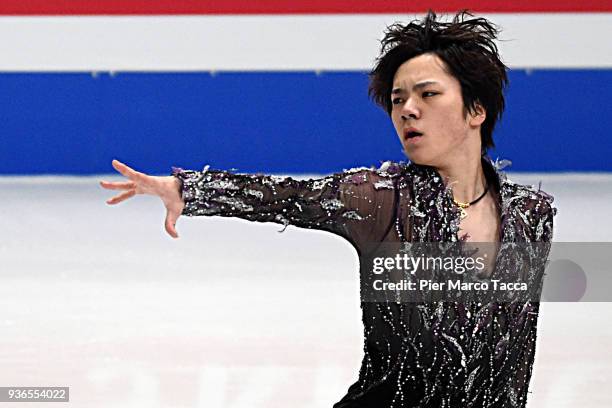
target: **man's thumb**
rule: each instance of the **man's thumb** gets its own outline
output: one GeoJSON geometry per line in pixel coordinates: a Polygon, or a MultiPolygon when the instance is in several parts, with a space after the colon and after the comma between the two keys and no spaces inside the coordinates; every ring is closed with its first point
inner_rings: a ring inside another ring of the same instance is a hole
{"type": "Polygon", "coordinates": [[[180,214],[168,211],[166,215],[165,224],[165,229],[168,234],[172,237],[175,238],[179,238],[178,234],[176,230],[176,223],[180,214]]]}

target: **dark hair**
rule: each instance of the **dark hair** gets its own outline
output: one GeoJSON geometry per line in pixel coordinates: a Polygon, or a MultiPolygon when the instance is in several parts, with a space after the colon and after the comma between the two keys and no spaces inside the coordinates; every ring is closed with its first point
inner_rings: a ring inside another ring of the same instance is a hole
{"type": "Polygon", "coordinates": [[[458,80],[461,86],[465,114],[474,113],[477,102],[486,110],[486,118],[481,127],[482,153],[494,146],[492,134],[497,120],[501,119],[505,104],[503,92],[508,83],[507,68],[501,60],[495,42],[499,29],[485,18],[469,18],[474,16],[466,10],[459,11],[450,22],[436,21],[436,13],[430,10],[422,21],[415,20],[405,25],[398,23],[388,26],[381,44],[381,51],[374,68],[370,73],[369,96],[390,115],[393,106],[390,99],[394,76],[398,68],[406,61],[422,54],[430,53],[436,55],[445,63],[447,71],[458,80]]]}

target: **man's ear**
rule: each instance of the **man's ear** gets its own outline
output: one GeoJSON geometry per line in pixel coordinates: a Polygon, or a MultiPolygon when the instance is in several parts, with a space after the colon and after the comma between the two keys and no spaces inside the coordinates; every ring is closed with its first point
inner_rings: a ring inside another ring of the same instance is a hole
{"type": "Polygon", "coordinates": [[[471,126],[477,127],[481,125],[485,122],[486,116],[486,111],[482,105],[478,102],[475,103],[474,111],[470,113],[470,118],[469,122],[471,126]]]}

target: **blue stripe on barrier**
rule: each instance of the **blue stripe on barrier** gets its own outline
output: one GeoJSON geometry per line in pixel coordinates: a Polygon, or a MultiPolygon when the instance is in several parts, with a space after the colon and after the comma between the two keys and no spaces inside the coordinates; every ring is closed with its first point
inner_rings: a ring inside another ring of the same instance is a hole
{"type": "MultiPolygon", "coordinates": [[[[205,164],[224,169],[233,168],[246,172],[295,173],[328,173],[355,166],[379,164],[381,160],[400,160],[405,159],[388,117],[366,97],[367,75],[362,72],[300,72],[284,73],[241,72],[233,73],[126,73],[93,75],[88,73],[0,73],[2,133],[0,148],[0,174],[69,174],[82,175],[113,172],[109,161],[116,157],[148,172],[167,173],[171,165],[199,169],[205,164]]],[[[609,99],[612,95],[612,70],[512,70],[504,120],[496,133],[497,148],[491,155],[511,159],[513,171],[612,171],[612,139],[609,135],[612,117],[609,99]]]]}

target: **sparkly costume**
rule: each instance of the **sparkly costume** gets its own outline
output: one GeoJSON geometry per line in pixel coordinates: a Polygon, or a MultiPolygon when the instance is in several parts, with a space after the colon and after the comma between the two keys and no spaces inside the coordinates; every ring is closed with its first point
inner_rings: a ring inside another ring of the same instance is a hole
{"type": "MultiPolygon", "coordinates": [[[[362,301],[364,332],[364,355],[358,381],[350,387],[347,394],[334,408],[374,407],[379,408],[432,407],[525,407],[534,358],[539,302],[467,304],[455,302],[417,303],[376,303],[362,301]]],[[[205,168],[202,172],[175,169],[174,173],[183,183],[182,192],[185,203],[184,215],[216,215],[330,231],[347,239],[361,255],[370,242],[459,242],[460,214],[452,199],[452,193],[434,168],[413,164],[387,163],[377,169],[358,168],[313,180],[299,180],[272,176],[237,174],[205,168]]],[[[544,192],[509,181],[498,166],[485,156],[482,165],[501,210],[500,242],[551,242],[555,209],[552,204],[553,198],[544,192]]],[[[538,255],[546,259],[549,252],[545,251],[538,255]]]]}

